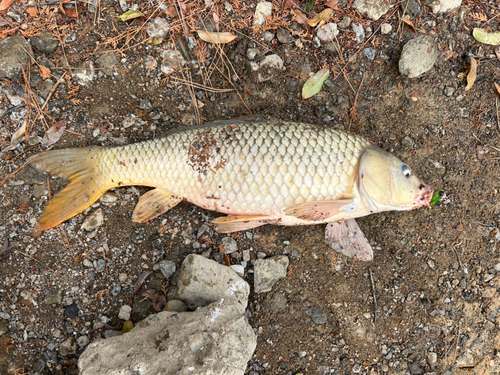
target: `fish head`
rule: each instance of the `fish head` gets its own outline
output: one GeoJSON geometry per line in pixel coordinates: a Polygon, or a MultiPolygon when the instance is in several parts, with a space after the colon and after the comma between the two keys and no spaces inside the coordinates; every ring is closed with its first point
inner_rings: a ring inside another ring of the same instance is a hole
{"type": "Polygon", "coordinates": [[[403,211],[428,206],[432,196],[432,189],[430,185],[423,184],[419,178],[414,175],[410,167],[393,155],[375,146],[368,146],[361,157],[358,173],[358,187],[362,201],[370,212],[377,212],[393,210],[403,211]]]}

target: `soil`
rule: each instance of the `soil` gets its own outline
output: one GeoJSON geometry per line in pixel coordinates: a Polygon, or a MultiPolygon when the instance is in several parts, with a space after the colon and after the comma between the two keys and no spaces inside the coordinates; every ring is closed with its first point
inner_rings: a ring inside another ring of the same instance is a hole
{"type": "MultiPolygon", "coordinates": [[[[490,6],[467,1],[464,22],[457,11],[435,17],[428,8],[414,21],[417,31],[403,24],[396,14],[384,20],[393,26],[393,34],[377,35],[364,45],[356,44],[353,31],[341,31],[342,56],[313,46],[314,31],[304,36],[302,49],[294,44],[267,43],[249,28],[223,49],[235,72],[223,67],[214,46],[208,46],[209,61],[184,65],[183,76],[190,74],[195,82],[208,84],[201,78],[213,70],[209,84],[213,87],[238,90],[225,93],[194,90],[203,106],[199,111],[202,121],[240,118],[248,115],[326,125],[361,135],[406,161],[417,175],[446,193],[441,202],[431,209],[376,214],[356,220],[375,250],[373,262],[364,262],[336,253],[324,243],[324,225],[301,227],[265,226],[234,235],[239,251],[231,256],[231,263],[240,264],[243,250],[251,249],[252,260],[262,251],[267,256],[286,254],[291,258],[288,276],[277,283],[271,292],[249,295],[249,321],[258,334],[258,347],[247,368],[250,374],[443,373],[451,368],[457,374],[499,373],[500,329],[500,255],[496,231],[500,221],[499,188],[500,127],[494,82],[499,80],[500,64],[493,47],[480,44],[471,36],[471,28],[485,24],[470,16],[471,12],[484,12],[489,20],[500,13],[493,1],[490,6]],[[436,65],[421,78],[408,79],[400,75],[397,63],[404,43],[425,32],[435,38],[440,52],[436,65]],[[266,72],[270,79],[259,83],[259,73],[248,69],[247,48],[265,46],[283,58],[285,69],[266,72]],[[309,71],[318,71],[324,65],[334,70],[319,94],[305,101],[300,91],[309,71]],[[466,92],[466,80],[458,75],[467,71],[470,55],[479,61],[477,82],[466,92]],[[370,60],[362,54],[365,47],[376,48],[376,59],[370,60]],[[465,366],[458,359],[467,352],[474,359],[465,366]],[[225,78],[236,73],[239,78],[231,83],[225,78]]],[[[150,287],[159,291],[169,283],[152,267],[163,259],[173,260],[179,267],[185,255],[209,251],[212,258],[220,259],[221,236],[209,229],[199,238],[195,237],[202,225],[218,215],[184,202],[149,224],[135,224],[129,219],[139,196],[148,189],[126,187],[112,190],[104,201],[35,239],[29,235],[47,200],[47,195],[34,192],[48,186],[27,182],[33,171],[24,169],[1,186],[0,235],[9,242],[10,253],[2,258],[0,269],[0,310],[11,316],[0,320],[0,373],[23,369],[27,373],[60,374],[77,373],[76,361],[83,348],[66,355],[60,351],[66,339],[87,336],[92,342],[111,328],[122,329],[118,313],[122,305],[148,305],[133,320],[156,311],[143,300],[142,292],[150,287]],[[79,227],[99,207],[106,218],[101,226],[89,233],[79,227]],[[139,288],[135,288],[136,280],[146,271],[153,271],[139,288]],[[47,306],[47,295],[63,293],[55,303],[47,306]],[[105,260],[105,269],[99,270],[99,259],[105,260]],[[122,289],[116,296],[111,292],[119,285],[122,289]]],[[[161,49],[171,49],[171,39],[157,46],[141,44],[123,52],[121,77],[99,77],[72,96],[69,85],[61,83],[50,99],[49,112],[53,122],[67,120],[69,131],[54,145],[55,149],[136,142],[158,137],[169,129],[192,123],[196,118],[188,88],[173,79],[165,80],[158,67],[151,70],[146,63],[149,54],[160,62],[161,49]],[[143,121],[124,129],[122,122],[131,112],[143,121]],[[150,100],[152,109],[140,108],[141,100],[150,100]]],[[[114,17],[122,12],[115,3],[102,7],[99,24],[85,8],[77,20],[58,17],[60,23],[71,23],[76,32],[77,42],[65,45],[65,57],[74,67],[103,53],[95,49],[96,41],[114,35],[113,23],[123,32],[125,26],[114,17]]],[[[5,177],[42,149],[38,146],[9,152],[10,158],[0,161],[0,175],[5,177]]],[[[6,117],[4,121],[7,142],[19,124],[6,117]]],[[[62,180],[50,179],[50,190],[54,193],[65,185],[62,180]]],[[[56,63],[64,58],[60,49],[47,57],[56,63]]],[[[491,30],[499,30],[498,18],[485,23],[491,30]]],[[[251,264],[244,277],[252,285],[251,264]]],[[[42,124],[37,123],[33,131],[43,136],[42,124]]],[[[376,31],[384,17],[369,26],[376,31]]],[[[367,27],[366,18],[356,17],[367,27]]],[[[350,1],[339,9],[350,9],[350,1]]]]}

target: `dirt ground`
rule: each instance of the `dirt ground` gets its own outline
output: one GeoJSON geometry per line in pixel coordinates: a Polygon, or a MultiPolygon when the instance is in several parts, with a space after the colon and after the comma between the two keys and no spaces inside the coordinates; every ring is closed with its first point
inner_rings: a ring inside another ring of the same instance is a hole
{"type": "MultiPolygon", "coordinates": [[[[239,251],[230,259],[235,265],[242,261],[242,250],[251,249],[252,260],[262,251],[267,256],[286,254],[291,258],[288,276],[277,283],[272,292],[249,295],[249,321],[258,334],[258,347],[248,366],[249,374],[344,374],[359,373],[422,374],[427,373],[500,374],[500,254],[495,232],[500,220],[499,189],[500,127],[494,82],[499,82],[500,64],[492,46],[481,45],[471,36],[471,28],[481,26],[498,31],[500,10],[494,2],[464,1],[465,17],[457,11],[435,17],[427,7],[421,16],[411,18],[417,30],[401,23],[401,11],[391,12],[369,26],[375,31],[383,21],[393,25],[393,32],[358,45],[351,30],[341,31],[342,55],[313,46],[314,28],[302,35],[303,46],[263,41],[260,30],[242,27],[240,37],[222,48],[232,68],[223,65],[216,48],[206,44],[208,61],[190,63],[174,75],[216,88],[235,89],[224,93],[194,89],[202,122],[254,115],[266,118],[323,124],[361,135],[406,161],[417,175],[447,194],[437,206],[405,213],[393,212],[371,215],[357,221],[376,252],[372,262],[362,262],[334,252],[324,242],[324,225],[305,227],[266,226],[235,235],[239,251]],[[398,60],[404,43],[423,33],[435,37],[440,55],[434,67],[421,78],[407,79],[398,72],[398,60]],[[248,67],[247,49],[253,47],[280,55],[286,68],[269,72],[270,79],[263,82],[248,67]],[[304,78],[326,65],[333,73],[319,94],[305,101],[300,97],[304,78]],[[462,73],[467,71],[470,55],[479,61],[477,81],[468,92],[462,73]],[[363,48],[371,46],[377,51],[374,61],[363,56],[363,48]],[[480,22],[469,14],[482,11],[489,21],[480,22]]],[[[147,304],[137,318],[156,311],[140,294],[145,287],[160,290],[165,281],[159,272],[152,272],[138,291],[134,287],[139,276],[163,259],[174,260],[178,267],[187,254],[209,251],[212,258],[220,259],[221,236],[210,229],[209,221],[218,215],[184,202],[148,225],[132,223],[130,216],[143,188],[116,188],[92,208],[34,240],[29,234],[47,201],[47,182],[33,183],[39,176],[25,168],[0,186],[0,236],[12,247],[0,263],[0,312],[9,313],[0,320],[0,372],[59,374],[76,373],[76,361],[83,348],[66,355],[60,353],[66,339],[87,336],[92,342],[111,328],[122,328],[118,313],[122,305],[147,304]],[[90,233],[79,226],[98,207],[104,214],[104,224],[90,233]],[[47,296],[60,295],[55,304],[46,304],[47,296]],[[201,226],[206,223],[209,228],[197,238],[201,226]],[[98,259],[105,261],[105,270],[99,270],[98,259]]],[[[136,44],[144,39],[141,33],[120,56],[120,76],[98,77],[72,94],[75,84],[60,83],[48,105],[49,124],[65,120],[69,129],[53,148],[130,143],[158,137],[168,130],[197,120],[188,88],[148,65],[148,55],[159,61],[162,50],[173,48],[173,37],[156,46],[136,44]],[[126,128],[121,123],[130,114],[137,115],[136,125],[126,128]]],[[[116,2],[101,3],[99,23],[85,6],[77,19],[58,15],[52,19],[75,30],[77,41],[46,57],[58,67],[66,61],[74,67],[124,45],[122,41],[96,49],[96,42],[101,43],[141,23],[140,19],[127,24],[116,18],[122,12],[116,2]]],[[[11,151],[0,162],[0,178],[20,168],[30,156],[42,150],[39,145],[11,151]]],[[[336,17],[340,20],[345,11],[367,27],[366,19],[350,9],[350,2],[340,2],[336,17]]],[[[6,116],[3,120],[2,138],[7,142],[19,123],[6,116]]],[[[222,2],[216,2],[222,24],[230,23],[222,2]]],[[[65,182],[51,178],[50,189],[54,194],[65,182]]],[[[32,131],[43,137],[42,123],[37,122],[32,131]]],[[[53,84],[65,70],[54,69],[53,84]]],[[[251,264],[244,277],[252,285],[251,264]]],[[[3,97],[0,108],[5,111],[10,103],[3,97]]],[[[34,51],[38,62],[45,57],[34,51]]],[[[325,5],[315,4],[318,13],[325,5]]],[[[39,74],[35,64],[32,75],[39,74]]]]}

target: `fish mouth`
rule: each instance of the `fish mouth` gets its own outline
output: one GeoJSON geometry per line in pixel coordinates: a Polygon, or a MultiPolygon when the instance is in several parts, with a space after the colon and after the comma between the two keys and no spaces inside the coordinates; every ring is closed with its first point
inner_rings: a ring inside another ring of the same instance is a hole
{"type": "Polygon", "coordinates": [[[430,206],[430,202],[432,198],[434,190],[433,189],[430,184],[424,184],[422,183],[419,188],[419,193],[415,199],[414,202],[417,208],[424,207],[428,207],[430,206]]]}

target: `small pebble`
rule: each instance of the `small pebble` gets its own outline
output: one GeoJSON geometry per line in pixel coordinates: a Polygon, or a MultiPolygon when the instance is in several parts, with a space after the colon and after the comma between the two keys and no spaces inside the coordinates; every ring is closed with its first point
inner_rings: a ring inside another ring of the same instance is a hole
{"type": "Polygon", "coordinates": [[[126,321],[130,319],[130,316],[132,309],[133,308],[128,305],[123,305],[120,309],[119,311],[118,318],[126,321]]]}
{"type": "Polygon", "coordinates": [[[391,33],[392,29],[392,25],[391,25],[387,23],[383,23],[381,26],[381,34],[385,35],[391,33]]]}

